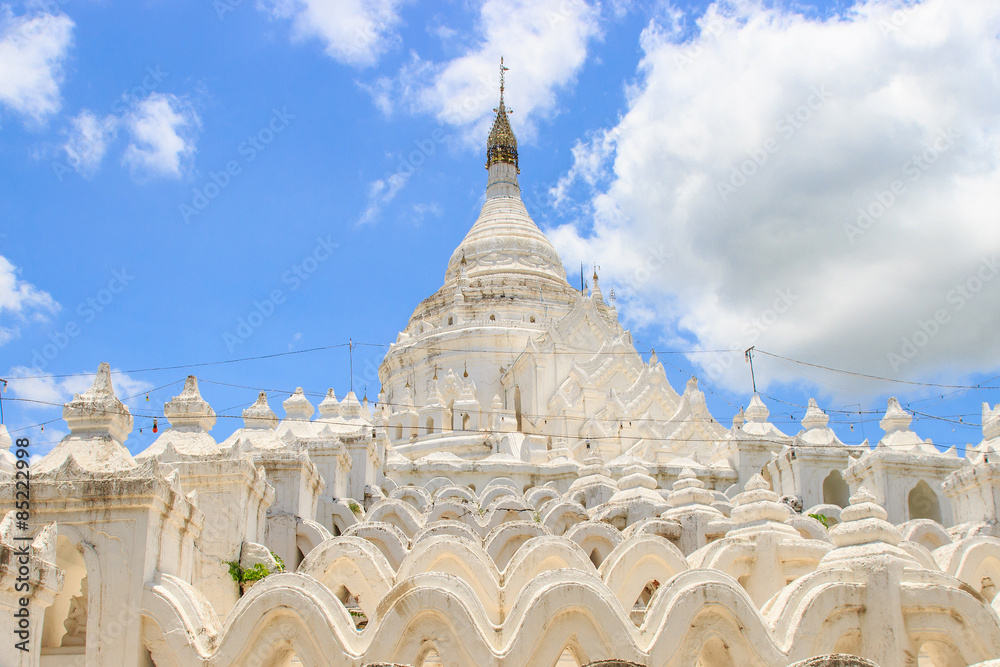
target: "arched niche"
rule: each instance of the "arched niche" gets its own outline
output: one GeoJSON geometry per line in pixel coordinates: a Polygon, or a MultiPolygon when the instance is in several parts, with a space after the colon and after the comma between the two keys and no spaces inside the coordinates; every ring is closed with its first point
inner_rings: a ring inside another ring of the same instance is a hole
{"type": "Polygon", "coordinates": [[[651,579],[644,587],[638,596],[632,608],[646,609],[661,584],[657,579],[651,579]]]}
{"type": "Polygon", "coordinates": [[[701,652],[696,663],[696,667],[736,667],[736,663],[733,658],[726,643],[718,637],[712,637],[703,644],[701,652]]]}
{"type": "Polygon", "coordinates": [[[931,519],[941,524],[941,512],[940,503],[937,495],[924,480],[920,480],[909,493],[908,498],[908,505],[909,519],[931,519]]]}
{"type": "Polygon", "coordinates": [[[839,470],[832,470],[823,482],[823,504],[833,504],[843,508],[849,506],[850,491],[839,470]]]}
{"type": "Polygon", "coordinates": [[[64,572],[63,587],[50,606],[45,610],[42,627],[42,641],[41,646],[43,654],[84,655],[86,651],[88,623],[90,618],[90,586],[92,582],[88,580],[88,570],[82,547],[64,535],[58,535],[56,546],[56,566],[64,572]]]}

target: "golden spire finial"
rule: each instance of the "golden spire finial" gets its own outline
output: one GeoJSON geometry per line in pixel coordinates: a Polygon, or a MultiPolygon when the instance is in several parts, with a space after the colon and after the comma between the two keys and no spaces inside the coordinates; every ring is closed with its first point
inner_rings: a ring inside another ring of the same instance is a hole
{"type": "Polygon", "coordinates": [[[510,69],[504,66],[504,59],[501,55],[500,64],[500,97],[501,105],[503,104],[503,100],[505,84],[505,77],[504,72],[510,69]]]}
{"type": "Polygon", "coordinates": [[[505,72],[510,70],[505,66],[503,57],[501,57],[500,66],[500,99],[499,106],[493,109],[496,115],[488,140],[486,169],[493,164],[501,162],[512,164],[518,169],[517,143],[507,117],[512,111],[506,108],[504,100],[505,82],[505,72]]]}

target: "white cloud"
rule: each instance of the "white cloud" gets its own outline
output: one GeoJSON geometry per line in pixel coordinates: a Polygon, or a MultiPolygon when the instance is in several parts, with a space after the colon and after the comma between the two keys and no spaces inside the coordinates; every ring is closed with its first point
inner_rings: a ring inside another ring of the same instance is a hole
{"type": "Polygon", "coordinates": [[[14,16],[9,5],[0,5],[0,103],[37,124],[61,108],[60,87],[63,78],[62,65],[72,42],[74,22],[64,14],[32,13],[14,16]]]}
{"type": "Polygon", "coordinates": [[[577,142],[572,148],[573,164],[568,172],[560,178],[556,186],[550,192],[556,206],[562,205],[567,199],[570,189],[576,181],[581,180],[592,188],[608,179],[611,175],[606,168],[608,159],[613,155],[615,146],[612,132],[601,132],[584,142],[577,142]]]}
{"type": "Polygon", "coordinates": [[[412,168],[404,168],[382,179],[378,179],[369,184],[368,203],[357,224],[361,225],[374,223],[380,214],[383,207],[394,199],[399,192],[405,185],[413,172],[412,168]]]}
{"type": "Polygon", "coordinates": [[[425,219],[429,216],[436,218],[440,218],[443,214],[443,208],[436,202],[421,202],[413,205],[411,209],[412,213],[411,219],[413,224],[418,226],[422,224],[425,219]]]}
{"type": "MultiPolygon", "coordinates": [[[[32,449],[39,457],[48,453],[68,432],[66,423],[60,419],[63,404],[71,400],[74,393],[83,393],[93,384],[94,374],[84,374],[61,378],[45,377],[45,372],[37,368],[17,366],[8,370],[6,378],[29,377],[25,380],[9,379],[9,391],[11,397],[26,400],[19,405],[25,410],[33,413],[31,420],[46,421],[54,418],[58,420],[43,427],[44,433],[35,426],[22,434],[31,438],[32,449]]],[[[118,398],[128,405],[133,415],[147,405],[144,396],[155,387],[152,383],[133,378],[117,369],[112,369],[112,384],[118,398]]]]}
{"type": "Polygon", "coordinates": [[[5,256],[0,255],[0,346],[20,335],[20,326],[11,322],[23,323],[30,321],[45,321],[49,315],[58,312],[60,307],[50,294],[25,281],[18,278],[19,270],[5,256]]]}
{"type": "Polygon", "coordinates": [[[556,112],[557,90],[571,83],[586,60],[589,43],[601,36],[599,8],[582,0],[487,0],[480,6],[475,43],[461,56],[439,63],[423,60],[416,54],[395,78],[382,78],[369,88],[379,108],[387,113],[401,104],[409,111],[434,114],[441,122],[466,128],[467,139],[480,142],[487,132],[497,100],[500,56],[512,70],[508,75],[507,102],[517,113],[517,131],[527,137],[533,135],[536,119],[550,117],[556,112]]]}
{"type": "Polygon", "coordinates": [[[354,66],[371,66],[377,63],[380,56],[399,40],[394,28],[400,23],[399,9],[404,0],[262,0],[257,5],[278,18],[291,20],[297,37],[301,39],[316,37],[326,44],[326,53],[337,61],[354,66]]]}
{"type": "Polygon", "coordinates": [[[138,103],[125,122],[132,139],[125,152],[123,162],[129,166],[134,176],[142,178],[153,176],[180,177],[188,166],[196,150],[197,131],[200,127],[200,118],[192,106],[173,94],[153,93],[138,103]]]}
{"type": "Polygon", "coordinates": [[[100,120],[92,111],[85,109],[72,119],[67,140],[62,147],[67,157],[68,164],[85,178],[92,178],[98,170],[105,154],[109,143],[116,135],[119,120],[117,116],[109,115],[100,120]]]}
{"type": "MultiPolygon", "coordinates": [[[[29,379],[13,379],[9,381],[9,388],[14,397],[38,402],[22,404],[27,408],[34,409],[51,409],[72,399],[73,393],[84,393],[93,383],[95,374],[84,374],[61,378],[46,376],[41,369],[20,366],[9,369],[7,376],[13,378],[25,377],[29,379]]],[[[116,395],[134,411],[144,399],[144,395],[154,387],[152,383],[134,378],[117,369],[112,369],[112,382],[116,395]]]]}
{"type": "MultiPolygon", "coordinates": [[[[603,265],[605,285],[615,284],[628,317],[637,303],[646,309],[634,322],[656,321],[691,346],[742,349],[753,345],[795,358],[876,375],[928,379],[996,368],[1000,353],[996,314],[1000,309],[1000,278],[992,261],[1000,252],[1000,168],[999,4],[992,0],[929,0],[916,4],[871,0],[841,15],[819,20],[749,1],[708,8],[690,39],[679,44],[677,26],[652,24],[643,32],[639,82],[629,90],[628,111],[616,125],[576,146],[574,167],[552,192],[557,199],[575,196],[588,206],[587,222],[563,226],[551,235],[568,265],[597,258],[603,265]]],[[[691,357],[709,376],[745,390],[748,374],[741,354],[691,357]]],[[[769,360],[758,367],[758,384],[803,377],[769,360]]]]}
{"type": "MultiPolygon", "coordinates": [[[[439,63],[423,60],[417,54],[393,77],[382,77],[364,86],[379,109],[388,116],[400,105],[409,113],[430,113],[443,122],[462,129],[466,143],[480,145],[489,128],[498,96],[500,56],[507,54],[507,65],[515,70],[505,96],[508,107],[517,110],[516,128],[521,139],[534,135],[536,120],[556,114],[557,89],[570,84],[586,60],[589,42],[600,37],[600,9],[582,0],[487,0],[480,5],[476,31],[472,44],[461,56],[439,63]]],[[[364,224],[372,223],[406,183],[413,166],[370,184],[368,204],[358,222],[364,224]]],[[[430,210],[415,209],[415,223],[419,224],[430,210]]],[[[433,31],[442,37],[451,33],[448,26],[435,26],[433,31]]]]}

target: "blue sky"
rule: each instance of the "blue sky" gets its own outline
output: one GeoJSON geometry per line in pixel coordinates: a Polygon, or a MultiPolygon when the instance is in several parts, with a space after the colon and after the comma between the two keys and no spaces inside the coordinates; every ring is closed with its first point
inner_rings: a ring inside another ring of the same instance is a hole
{"type": "MultiPolygon", "coordinates": [[[[47,450],[66,430],[56,406],[84,387],[100,360],[112,363],[120,396],[132,395],[137,430],[126,444],[137,453],[150,443],[152,420],[190,371],[202,378],[202,392],[220,415],[237,415],[265,387],[277,413],[288,392],[301,385],[317,400],[330,386],[342,397],[351,383],[346,347],[215,366],[143,370],[307,350],[354,342],[354,389],[376,396],[376,366],[417,303],[440,286],[448,257],[476,218],[484,191],[483,143],[496,97],[497,58],[506,55],[512,123],[520,141],[521,184],[530,212],[556,244],[576,285],[580,262],[600,264],[603,291],[615,286],[621,315],[643,351],[655,346],[678,390],[692,373],[703,379],[714,415],[724,424],[750,399],[750,376],[741,353],[680,352],[756,347],[788,358],[910,382],[995,386],[1000,348],[996,254],[1000,247],[998,8],[992,2],[711,4],[568,0],[457,2],[310,0],[136,2],[52,1],[0,3],[0,373],[9,380],[3,420],[47,450]]],[[[889,394],[920,411],[964,423],[921,417],[914,430],[944,446],[979,442],[980,403],[999,401],[996,389],[955,389],[873,381],[757,354],[754,368],[776,425],[794,435],[808,396],[830,409],[861,410],[865,415],[830,414],[844,441],[878,440],[877,421],[889,394]]],[[[242,423],[224,416],[213,431],[220,440],[242,423]]]]}

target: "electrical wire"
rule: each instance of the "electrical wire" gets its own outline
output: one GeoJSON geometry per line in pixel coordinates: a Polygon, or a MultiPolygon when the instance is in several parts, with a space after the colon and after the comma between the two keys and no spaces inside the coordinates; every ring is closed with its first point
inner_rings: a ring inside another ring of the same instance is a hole
{"type": "MultiPolygon", "coordinates": [[[[999,375],[977,385],[959,385],[923,382],[889,378],[840,369],[791,358],[755,347],[755,352],[796,364],[866,379],[925,387],[932,387],[952,389],[985,389],[994,390],[1000,387],[987,384],[1000,377],[999,375]]],[[[262,360],[348,347],[353,344],[349,342],[311,348],[231,359],[201,362],[195,363],[112,371],[114,373],[137,373],[194,368],[262,360]]],[[[509,352],[509,349],[449,348],[431,343],[426,345],[429,352],[442,351],[450,351],[472,353],[486,353],[509,352]]],[[[691,350],[669,350],[655,353],[659,356],[675,354],[714,354],[743,352],[735,349],[691,350]]],[[[7,380],[52,379],[93,375],[93,373],[70,373],[68,374],[30,375],[8,377],[7,380]]],[[[595,353],[551,350],[545,354],[583,356],[595,353]]],[[[397,344],[371,343],[356,342],[353,346],[390,348],[397,344]]],[[[638,356],[638,351],[628,351],[620,352],[608,351],[601,354],[638,356]]],[[[672,364],[670,365],[682,372],[687,372],[672,364]]]]}
{"type": "MultiPolygon", "coordinates": [[[[128,374],[193,368],[237,363],[275,358],[340,348],[351,347],[351,342],[304,349],[232,359],[166,366],[123,370],[119,369],[112,370],[113,374],[128,374]]],[[[512,353],[509,348],[480,349],[476,348],[450,348],[428,343],[429,352],[460,352],[490,354],[499,353],[512,353]]],[[[55,379],[90,376],[93,372],[78,373],[12,376],[5,379],[10,380],[55,379]]],[[[660,355],[736,352],[738,350],[694,350],[670,350],[656,353],[660,355]]],[[[580,356],[593,356],[594,353],[552,350],[545,354],[580,356]]],[[[371,343],[354,342],[353,346],[388,348],[395,344],[371,343]]],[[[637,356],[638,352],[627,351],[621,352],[610,351],[603,354],[630,356],[637,356]]]]}
{"type": "MultiPolygon", "coordinates": [[[[299,350],[233,359],[158,367],[124,370],[111,370],[113,374],[127,373],[127,374],[192,368],[237,363],[248,361],[268,359],[331,349],[347,347],[350,343],[344,343],[299,350]]],[[[47,375],[18,376],[7,378],[9,380],[47,379],[53,379],[75,377],[94,375],[94,373],[85,373],[78,373],[47,375]]]]}
{"type": "MultiPolygon", "coordinates": [[[[551,417],[525,414],[521,416],[537,426],[537,422],[541,421],[545,424],[550,417],[555,421],[596,421],[600,423],[610,423],[619,422],[620,426],[626,422],[653,422],[662,423],[669,420],[652,418],[614,419],[610,420],[596,420],[592,417],[569,415],[563,415],[556,417],[551,417]]],[[[599,436],[592,436],[596,439],[623,437],[627,439],[634,439],[638,442],[677,442],[720,443],[726,438],[720,433],[720,437],[708,438],[674,437],[649,435],[599,436]]],[[[417,431],[425,430],[427,434],[434,433],[483,433],[479,430],[446,428],[443,426],[435,428],[416,426],[417,431]]],[[[318,422],[344,426],[356,426],[356,422],[339,421],[327,418],[321,418],[315,422],[310,419],[286,418],[282,421],[291,422],[316,423],[318,422]]],[[[969,427],[977,427],[977,424],[952,419],[924,413],[915,413],[923,417],[969,427]]],[[[241,385],[202,380],[204,382],[257,391],[270,391],[279,392],[282,390],[272,389],[268,390],[241,385]]],[[[59,403],[22,398],[14,398],[9,400],[58,407],[64,405],[59,403]]],[[[688,417],[683,422],[708,423],[713,424],[726,431],[714,418],[696,418],[688,417]]],[[[136,412],[131,414],[135,418],[143,418],[147,419],[164,418],[163,414],[148,414],[136,412]]],[[[381,405],[419,409],[438,406],[434,405],[412,406],[382,402],[381,405]]],[[[558,438],[566,437],[564,433],[546,433],[542,429],[533,434],[545,437],[558,438]]],[[[224,419],[241,419],[243,415],[231,415],[219,413],[215,416],[224,419]]],[[[797,407],[804,407],[768,396],[762,393],[766,398],[797,407]]],[[[859,411],[839,411],[831,410],[831,412],[840,412],[846,414],[859,414],[859,411]]],[[[185,381],[179,380],[157,388],[161,389],[185,381]]],[[[113,414],[107,410],[102,411],[98,410],[93,414],[113,414]]],[[[967,443],[939,443],[944,444],[964,445],[967,443]]],[[[54,419],[43,423],[47,424],[59,420],[54,419]]],[[[32,427],[26,427],[17,431],[25,430],[32,427]]],[[[771,423],[782,423],[771,420],[771,423]]],[[[225,412],[233,408],[227,408],[225,412]]],[[[882,414],[873,412],[871,414],[882,414]]],[[[584,437],[579,439],[588,439],[584,437]]]]}
{"type": "MultiPolygon", "coordinates": [[[[756,347],[755,352],[795,364],[868,379],[903,384],[920,387],[936,387],[956,390],[941,395],[940,401],[948,400],[969,390],[998,389],[988,384],[1000,377],[996,376],[976,385],[949,385],[887,378],[844,370],[782,356],[756,347]]],[[[115,373],[139,373],[196,368],[276,358],[354,346],[390,348],[397,344],[369,343],[353,343],[349,342],[298,350],[238,358],[177,365],[111,371],[115,373]]],[[[666,355],[710,354],[741,352],[735,349],[719,349],[713,350],[694,349],[690,350],[672,350],[657,352],[657,356],[668,365],[684,375],[694,375],[688,370],[684,369],[662,358],[666,355]]],[[[908,408],[914,415],[970,428],[982,427],[981,425],[963,420],[966,415],[939,416],[908,408]]],[[[449,348],[431,343],[425,347],[430,351],[451,351],[471,353],[485,353],[508,352],[510,349],[449,348]]],[[[255,387],[205,379],[200,381],[229,387],[276,393],[294,393],[284,389],[255,387]]],[[[60,374],[8,377],[8,381],[94,376],[93,373],[60,374]]],[[[595,417],[568,415],[553,417],[545,415],[523,415],[531,421],[553,419],[587,421],[595,417]]],[[[878,415],[884,411],[843,410],[827,409],[826,412],[849,416],[878,415]]],[[[123,398],[127,400],[145,394],[155,392],[185,381],[181,379],[123,398]]],[[[771,401],[803,409],[808,408],[761,392],[757,392],[771,401]]],[[[700,381],[702,387],[735,409],[735,405],[704,382],[700,381]]],[[[21,398],[8,398],[7,401],[21,401],[62,407],[61,403],[51,403],[21,398]]],[[[552,351],[545,354],[566,354],[578,357],[595,354],[590,352],[552,351]]],[[[637,349],[620,352],[603,352],[599,354],[617,354],[631,357],[642,356],[637,349]]],[[[57,418],[11,431],[18,432],[56,422],[57,418]]],[[[635,418],[621,422],[662,422],[667,420],[650,418],[635,418]]],[[[421,409],[431,406],[408,406],[382,401],[390,407],[421,409]]],[[[689,418],[689,420],[710,423],[718,423],[713,417],[703,418],[689,418]]],[[[654,350],[633,339],[635,347],[648,347],[650,354],[654,350]]],[[[135,414],[141,418],[155,418],[163,415],[151,415],[135,414]]],[[[325,396],[324,393],[304,392],[312,396],[325,396]]],[[[219,414],[224,418],[240,418],[236,415],[219,414]]],[[[794,414],[790,414],[787,423],[795,423],[794,414]]],[[[772,423],[784,423],[782,419],[777,421],[772,415],[772,423]]],[[[803,373],[807,377],[819,383],[818,379],[803,373]]]]}
{"type": "Polygon", "coordinates": [[[853,376],[880,381],[926,387],[932,387],[954,389],[989,389],[994,390],[1000,388],[996,386],[984,386],[984,383],[973,385],[954,385],[935,383],[920,382],[888,378],[839,369],[794,359],[769,352],[756,347],[755,352],[779,359],[802,365],[838,373],[853,376]]]}

